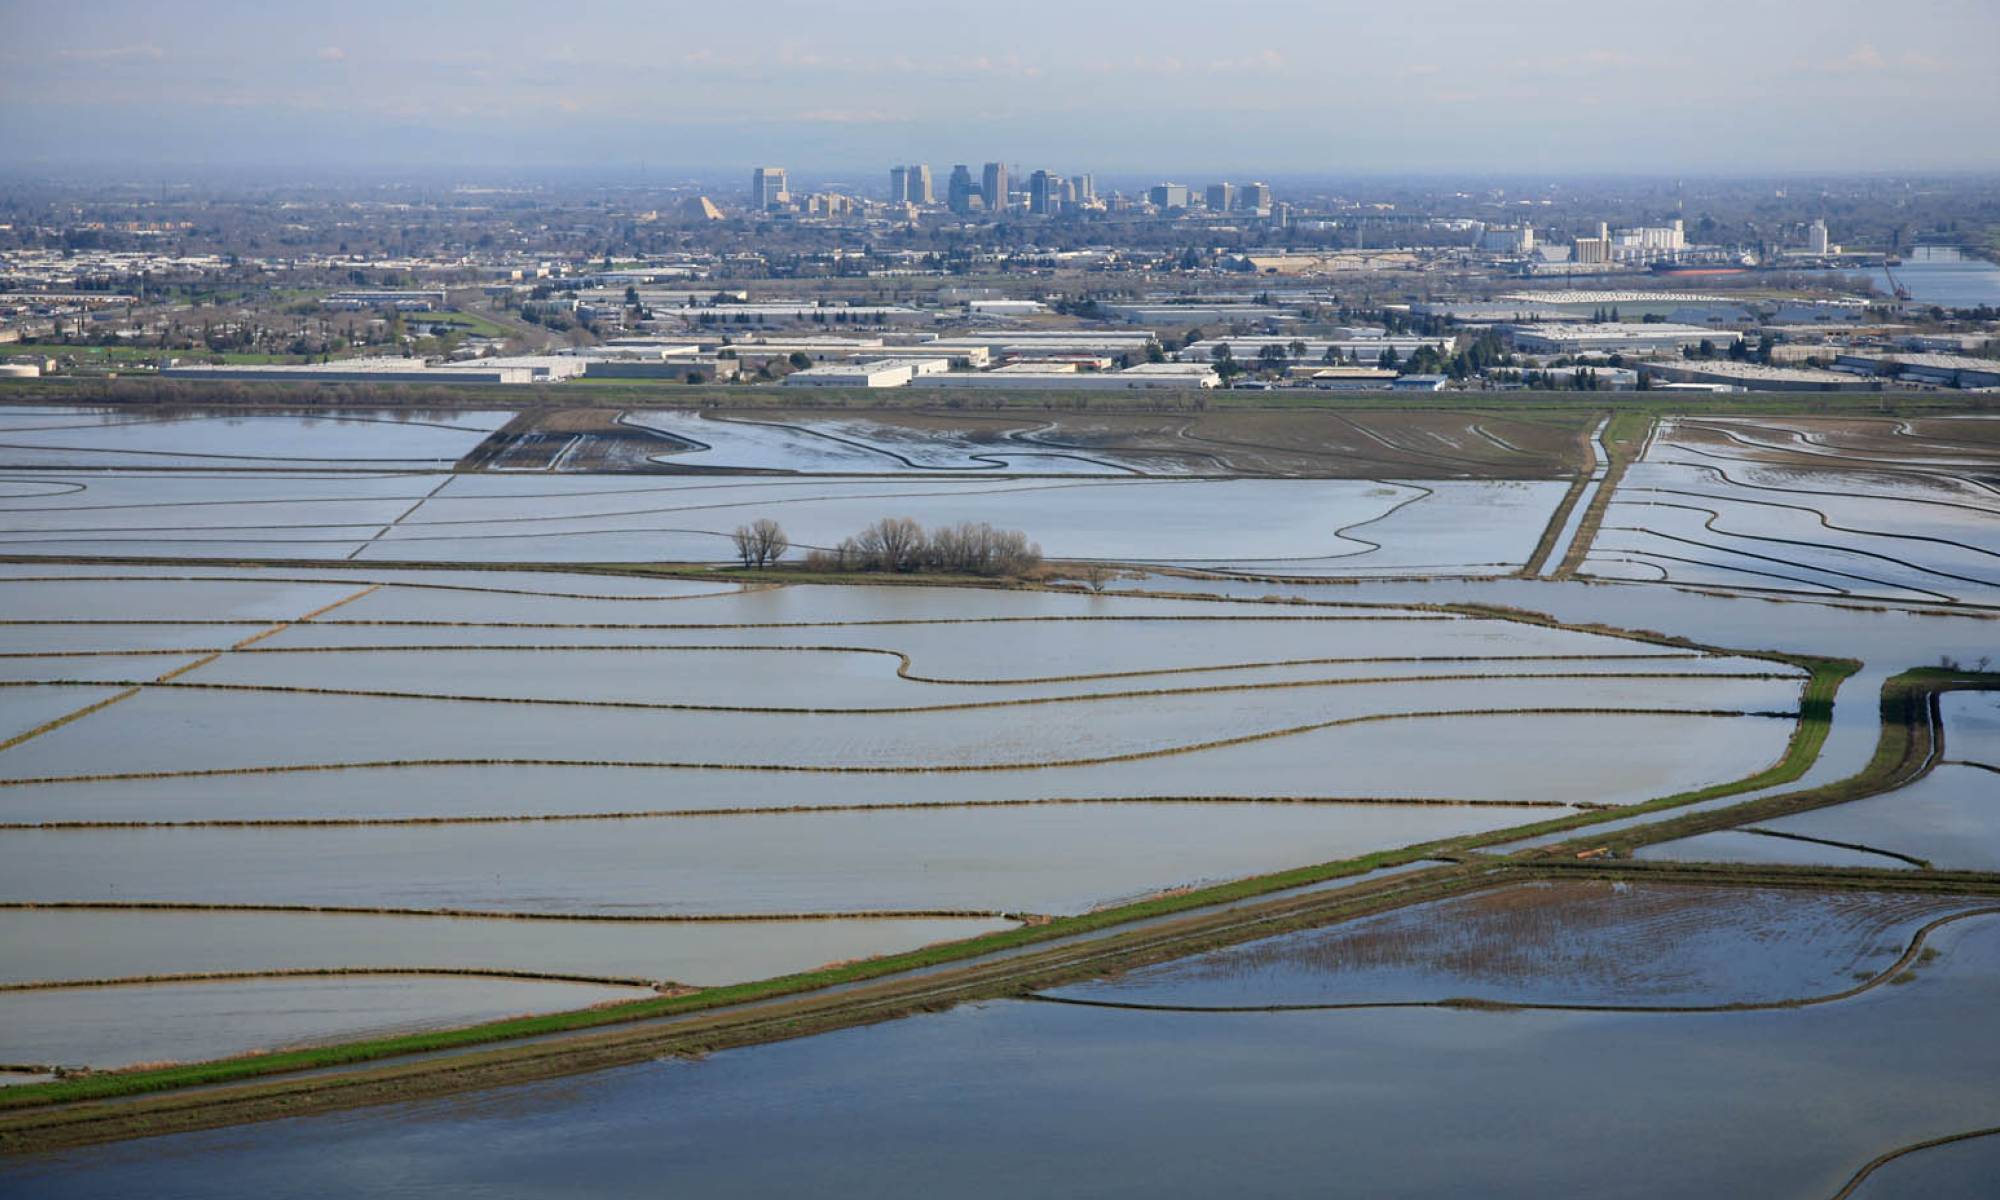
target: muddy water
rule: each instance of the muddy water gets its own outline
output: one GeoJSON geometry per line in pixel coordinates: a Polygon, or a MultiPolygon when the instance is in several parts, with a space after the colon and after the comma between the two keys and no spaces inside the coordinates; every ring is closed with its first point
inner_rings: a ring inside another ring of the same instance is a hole
{"type": "Polygon", "coordinates": [[[1126,1012],[1018,1002],[991,1003],[849,1032],[444,1101],[150,1140],[5,1163],[0,1182],[35,1196],[284,1197],[346,1192],[418,1196],[451,1189],[503,1197],[626,1196],[669,1179],[690,1195],[745,1197],[805,1192],[817,1196],[1292,1196],[1324,1193],[1333,1179],[1346,1195],[1465,1195],[1508,1198],[1615,1193],[1635,1198],[1725,1195],[1823,1200],[1871,1157],[1898,1144],[2000,1121],[2000,1042],[1986,1035],[2000,990],[2000,923],[1983,917],[1935,934],[1941,956],[1907,985],[1878,988],[1858,1000],[1801,1009],[1725,1014],[1652,1015],[1415,1010],[1233,1014],[1126,1012]]]}

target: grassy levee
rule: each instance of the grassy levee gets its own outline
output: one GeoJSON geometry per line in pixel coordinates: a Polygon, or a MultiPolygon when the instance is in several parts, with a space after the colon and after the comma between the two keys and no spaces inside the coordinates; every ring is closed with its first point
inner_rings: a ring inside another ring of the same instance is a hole
{"type": "Polygon", "coordinates": [[[1601,439],[1610,458],[1605,475],[1579,523],[1576,533],[1555,573],[1556,579],[1574,578],[1598,536],[1608,509],[1627,469],[1640,453],[1658,413],[1622,409],[1613,413],[1601,439]]]}
{"type": "MultiPolygon", "coordinates": [[[[1455,844],[1442,841],[1230,882],[1203,889],[1177,893],[900,954],[765,980],[710,988],[695,994],[574,1012],[496,1022],[471,1027],[138,1072],[93,1074],[63,1081],[0,1090],[0,1111],[43,1104],[132,1094],[368,1060],[699,1011],[863,981],[1201,908],[1422,860],[1455,844]]],[[[0,1124],[0,1147],[5,1145],[6,1129],[0,1124]]]]}
{"type": "MultiPolygon", "coordinates": [[[[1620,808],[1590,811],[1536,824],[1400,848],[1156,897],[1108,909],[901,954],[762,981],[720,987],[693,994],[419,1034],[144,1071],[100,1074],[0,1090],[0,1113],[218,1084],[613,1025],[779,999],[953,963],[1140,921],[1172,916],[1385,868],[1456,855],[1490,845],[1769,786],[1803,775],[1823,744],[1835,689],[1859,666],[1849,661],[1766,655],[1811,670],[1799,721],[1780,761],[1751,777],[1620,808]]],[[[0,1115],[0,1152],[18,1147],[20,1124],[0,1115]]],[[[1694,645],[1654,635],[1646,640],[1694,645]]]]}
{"type": "MultiPolygon", "coordinates": [[[[1861,799],[1903,787],[1927,774],[1941,755],[1944,734],[1937,718],[1937,698],[1949,690],[2000,690],[2000,672],[1973,672],[1926,666],[1906,671],[1885,681],[1880,699],[1881,731],[1871,760],[1857,774],[1802,791],[1761,798],[1725,808],[1682,816],[1622,831],[1599,844],[1610,853],[1627,853],[1640,846],[1691,837],[1861,799]]],[[[1600,848],[1573,841],[1551,849],[1552,854],[1600,848]]]]}

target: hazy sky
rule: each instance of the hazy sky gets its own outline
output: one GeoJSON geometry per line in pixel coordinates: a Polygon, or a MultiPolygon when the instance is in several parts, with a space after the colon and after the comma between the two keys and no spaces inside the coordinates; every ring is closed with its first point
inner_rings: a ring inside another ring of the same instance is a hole
{"type": "Polygon", "coordinates": [[[85,163],[352,166],[734,168],[764,161],[810,170],[872,171],[893,161],[1005,161],[1065,170],[1271,173],[1897,170],[2000,167],[2000,0],[1690,0],[1635,5],[1614,0],[1438,0],[1412,5],[1342,0],[979,0],[654,0],[394,0],[301,4],[293,0],[0,0],[0,159],[14,168],[85,163]]]}

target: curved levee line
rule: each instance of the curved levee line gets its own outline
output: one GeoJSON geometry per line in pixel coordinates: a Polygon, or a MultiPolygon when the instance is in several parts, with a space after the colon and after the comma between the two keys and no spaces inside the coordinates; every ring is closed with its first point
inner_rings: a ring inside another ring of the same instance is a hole
{"type": "Polygon", "coordinates": [[[1927,860],[1895,851],[1869,845],[1751,826],[1739,827],[1738,832],[1848,850],[1902,861],[1920,869],[1929,869],[1932,864],[1927,860]]]}
{"type": "Polygon", "coordinates": [[[180,828],[328,828],[545,823],[839,813],[1104,806],[1259,806],[1547,809],[1575,811],[1617,810],[1621,805],[1591,801],[1477,799],[1433,797],[1236,795],[1218,796],[1156,796],[1054,797],[984,800],[903,801],[591,812],[360,817],[201,818],[178,820],[73,820],[0,822],[0,833],[12,831],[180,828]]]}
{"type": "Polygon", "coordinates": [[[480,909],[355,906],[297,904],[215,903],[180,901],[87,901],[35,900],[27,901],[0,901],[0,910],[211,912],[436,917],[581,923],[684,924],[768,923],[846,920],[965,919],[1023,921],[1034,919],[1031,915],[993,910],[951,909],[877,910],[705,914],[701,913],[660,913],[536,912],[480,909]]]}
{"type": "Polygon", "coordinates": [[[2000,1134],[2000,1126],[1992,1126],[1940,1136],[1901,1146],[1877,1156],[1857,1170],[1829,1200],[1849,1200],[1870,1177],[1889,1164],[1902,1158],[1923,1151],[2000,1134]]]}
{"type": "MultiPolygon", "coordinates": [[[[1928,535],[1864,529],[1834,523],[1824,512],[1811,506],[1742,497],[1722,496],[1673,488],[1648,486],[1627,489],[1632,492],[1682,496],[1734,504],[1773,508],[1810,514],[1826,530],[1859,536],[1887,538],[1930,543],[1986,557],[2000,559],[2000,553],[1951,539],[1928,535]]],[[[1997,517],[2000,513],[1989,513],[1997,517]]]]}
{"type": "MultiPolygon", "coordinates": [[[[1800,592],[1796,589],[1758,589],[1805,595],[1855,596],[1853,591],[1822,582],[1797,577],[1777,572],[1756,570],[1752,568],[1631,547],[1622,547],[1618,550],[1624,554],[1641,556],[1645,559],[1679,563],[1729,573],[1783,581],[1816,590],[1812,592],[1800,592]]],[[[1616,532],[1625,532],[1667,538],[1687,544],[1701,546],[1709,545],[1691,539],[1677,538],[1640,527],[1621,526],[1612,528],[1616,532]]],[[[1733,586],[1728,584],[1703,585],[1685,580],[1675,580],[1668,569],[1652,562],[1636,564],[1649,565],[1662,573],[1662,581],[1679,583],[1689,586],[1733,586]]],[[[1746,553],[1727,547],[1708,546],[1729,553],[1746,553]]],[[[1897,587],[1892,590],[1919,591],[1897,587]]]]}
{"type": "MultiPolygon", "coordinates": [[[[1748,490],[1763,491],[1788,495],[1823,496],[1841,499],[1865,499],[1872,502],[1904,503],[1922,506],[1959,509],[1983,515],[2000,517],[2000,507],[1972,504],[1956,501],[1872,492],[1849,492],[1758,483],[1732,476],[1722,468],[1708,463],[1687,462],[1670,459],[1648,460],[1649,465],[1675,466],[1711,474],[1723,485],[1748,490]]],[[[1762,469],[1779,471],[1800,469],[1765,465],[1762,469]]]]}
{"type": "MultiPolygon", "coordinates": [[[[941,704],[868,707],[822,707],[704,704],[687,702],[438,693],[299,685],[185,681],[170,674],[151,680],[0,680],[0,690],[45,687],[111,687],[447,702],[459,703],[673,712],[705,712],[812,716],[890,716],[1173,698],[1185,696],[1405,684],[1453,683],[1462,681],[1571,682],[1578,680],[1797,680],[1796,676],[1773,672],[1704,673],[1632,672],[1553,672],[1549,673],[1477,673],[1354,677],[1241,683],[950,702],[941,704]]],[[[206,660],[181,669],[181,674],[213,660],[206,660]]]]}
{"type": "MultiPolygon", "coordinates": [[[[1698,653],[1376,656],[1291,659],[1021,678],[937,677],[914,674],[912,661],[906,653],[883,647],[828,645],[619,644],[419,643],[407,645],[261,646],[241,648],[245,655],[331,655],[385,653],[615,653],[625,655],[661,652],[820,653],[880,656],[897,659],[896,677],[917,684],[971,687],[1010,687],[1312,666],[1351,665],[1564,662],[1680,662],[1717,657],[1698,653]]],[[[229,650],[235,647],[210,647],[0,652],[0,662],[16,660],[54,660],[74,658],[176,657],[229,650]]],[[[1702,675],[1698,672],[1636,672],[1640,675],[1702,675]]],[[[1772,677],[1793,677],[1775,671],[1772,677]]]]}
{"type": "Polygon", "coordinates": [[[780,429],[846,446],[899,463],[913,471],[946,473],[967,471],[1004,472],[1010,465],[1010,458],[1033,457],[1055,458],[1082,462],[1126,475],[1149,477],[1152,473],[1080,454],[1029,452],[1012,456],[965,451],[967,461],[980,465],[968,467],[937,466],[917,461],[886,447],[822,430],[785,422],[735,418],[718,414],[703,414],[705,418],[726,424],[780,429]]]}
{"type": "Polygon", "coordinates": [[[424,766],[554,766],[840,775],[882,775],[995,773],[1106,765],[1182,755],[1293,736],[1328,729],[1388,721],[1521,716],[1566,716],[1756,718],[1796,721],[1800,713],[1719,709],[1715,710],[1526,707],[1497,709],[1429,710],[1365,714],[1206,741],[1091,758],[1030,762],[871,766],[720,763],[660,760],[593,760],[533,758],[459,758],[379,760],[138,772],[118,772],[0,779],[0,788],[71,782],[103,782],[140,779],[203,778],[424,766]]]}
{"type": "Polygon", "coordinates": [[[0,982],[0,996],[10,993],[39,992],[78,989],[99,989],[175,983],[213,983],[267,979],[328,978],[363,975],[466,977],[623,986],[658,990],[662,981],[633,977],[613,977],[499,968],[463,968],[422,966],[378,967],[355,966],[347,967],[249,969],[207,972],[165,973],[95,979],[0,982]]]}
{"type": "MultiPolygon", "coordinates": [[[[1879,475],[1904,475],[1930,479],[1949,479],[1972,491],[2000,495],[2000,489],[1983,483],[1972,477],[1947,470],[1895,464],[1885,460],[1880,463],[1862,463],[1848,469],[1879,475]]],[[[1843,468],[1809,463],[1790,463],[1751,456],[1725,454],[1682,442],[1674,442],[1671,447],[1674,451],[1693,454],[1706,458],[1775,470],[1787,470],[1831,474],[1843,468]]]]}
{"type": "Polygon", "coordinates": [[[370,584],[383,588],[539,597],[604,602],[659,602],[704,599],[774,589],[784,585],[756,582],[738,583],[724,579],[708,586],[713,590],[664,595],[598,594],[370,578],[362,567],[353,571],[353,578],[267,576],[107,575],[0,576],[0,587],[17,584],[58,583],[283,583],[334,587],[370,584]]]}
{"type": "MultiPolygon", "coordinates": [[[[1827,543],[1756,534],[1717,528],[1716,522],[1725,518],[1720,512],[1705,507],[1661,501],[1624,500],[1619,503],[1635,507],[1655,507],[1708,514],[1702,525],[1711,532],[1723,536],[1869,558],[1941,578],[1987,587],[2000,586],[2000,580],[1965,576],[1911,562],[1878,552],[1827,543]]],[[[1826,568],[1812,567],[1830,574],[1842,574],[1826,568]]],[[[1733,503],[1771,504],[1769,502],[1729,501],[1733,503]]],[[[1802,563],[1791,563],[1796,567],[1807,566],[1802,563]]],[[[1916,592],[1923,589],[1905,588],[1916,592]]]]}
{"type": "MultiPolygon", "coordinates": [[[[1711,551],[1737,555],[1794,569],[1804,569],[1885,589],[1928,597],[1940,603],[1955,604],[1962,602],[1958,597],[1912,584],[1899,584],[1828,567],[1812,565],[1724,544],[1710,543],[1641,526],[1620,526],[1621,531],[1639,533],[1711,551]]],[[[1909,564],[1863,551],[1847,551],[1842,548],[1731,532],[1714,529],[1712,523],[1719,515],[1710,510],[1678,505],[1642,501],[1629,503],[1639,506],[1669,507],[1708,513],[1704,526],[1722,536],[1806,546],[1835,553],[1854,553],[1882,559],[1928,574],[1937,574],[1909,564]]],[[[1984,580],[1964,580],[1974,584],[1985,584],[1984,580]]]]}
{"type": "Polygon", "coordinates": [[[1552,1012],[1681,1014],[1738,1013],[1802,1008],[1846,1001],[1891,982],[1912,966],[1923,950],[1927,937],[1938,928],[1969,918],[2000,915],[2000,907],[1984,907],[1941,916],[1918,928],[1898,959],[1881,972],[1860,983],[1833,993],[1771,1001],[1737,1002],[1713,1005],[1674,1004],[1662,1005],[1502,1001],[1473,997],[1456,997],[1437,1000],[1371,1001],[1256,1005],[1199,1005],[1100,1000],[1031,993],[1022,998],[1045,1003],[1121,1010],[1196,1013],[1230,1013],[1340,1011],[1395,1008],[1430,1008],[1552,1012]]]}

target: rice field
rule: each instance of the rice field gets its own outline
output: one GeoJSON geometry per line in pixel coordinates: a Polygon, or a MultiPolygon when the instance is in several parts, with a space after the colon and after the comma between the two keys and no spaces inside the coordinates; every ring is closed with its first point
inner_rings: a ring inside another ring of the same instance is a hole
{"type": "Polygon", "coordinates": [[[1993,606],[2000,603],[2000,418],[1970,416],[1918,420],[1839,418],[1665,418],[1617,488],[1582,569],[1593,576],[1826,597],[1993,606]]]}
{"type": "Polygon", "coordinates": [[[1578,1005],[1652,1008],[1779,1004],[1844,992],[1896,964],[1920,929],[1943,916],[1991,906],[1977,898],[1588,881],[1506,886],[1268,939],[1043,993],[1052,998],[1126,1006],[1234,1010],[1352,1006],[1471,999],[1502,1004],[1578,1005]]]}
{"type": "Polygon", "coordinates": [[[1386,604],[1329,607],[978,589],[771,586],[546,572],[17,562],[0,567],[0,696],[9,730],[0,753],[0,1014],[28,1030],[0,1064],[109,1066],[197,1058],[595,1003],[663,987],[712,987],[906,950],[1209,883],[1481,834],[1753,775],[1784,752],[1804,677],[1786,664],[1548,626],[1386,604]],[[322,1024],[269,1014],[328,1013],[322,1024]]]}
{"type": "Polygon", "coordinates": [[[448,413],[341,410],[305,413],[169,410],[149,408],[10,408],[0,411],[0,468],[151,468],[310,469],[316,468],[433,470],[450,467],[514,417],[512,411],[455,411],[448,413]]]}
{"type": "Polygon", "coordinates": [[[1642,848],[1638,857],[1668,861],[1769,862],[1812,865],[2000,871],[2000,692],[1949,692],[1938,700],[1944,750],[1922,775],[1901,787],[1865,798],[1762,822],[1753,827],[1720,831],[1642,848]]]}
{"type": "Polygon", "coordinates": [[[975,520],[1025,532],[1051,557],[1181,565],[1237,573],[1503,575],[1526,564],[1567,485],[1560,481],[1255,479],[736,479],[563,475],[527,478],[512,475],[293,471],[278,473],[107,470],[14,472],[0,498],[0,554],[466,563],[718,562],[733,558],[730,531],[757,518],[775,518],[785,527],[798,554],[835,544],[883,516],[909,516],[931,526],[975,520]]]}

